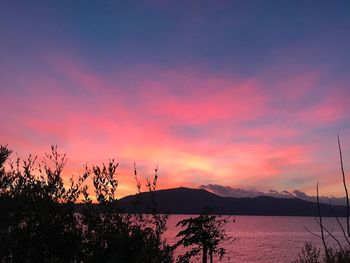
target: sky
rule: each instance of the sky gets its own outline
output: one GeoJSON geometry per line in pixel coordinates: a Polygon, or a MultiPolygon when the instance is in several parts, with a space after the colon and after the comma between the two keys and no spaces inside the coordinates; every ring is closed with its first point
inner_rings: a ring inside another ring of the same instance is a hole
{"type": "Polygon", "coordinates": [[[159,165],[159,189],[182,186],[197,187],[213,184],[232,188],[285,191],[299,190],[314,196],[316,182],[320,182],[320,193],[327,195],[341,196],[342,192],[337,141],[337,133],[341,137],[345,167],[350,166],[350,73],[350,1],[229,1],[223,0],[209,1],[29,1],[4,0],[0,2],[0,144],[6,144],[14,151],[12,158],[17,156],[26,157],[31,153],[43,157],[53,143],[60,151],[67,153],[68,160],[64,174],[65,178],[82,173],[84,164],[92,165],[106,163],[110,157],[118,160],[119,197],[136,192],[136,186],[133,177],[133,165],[135,161],[141,178],[152,177],[154,168],[159,165]]]}

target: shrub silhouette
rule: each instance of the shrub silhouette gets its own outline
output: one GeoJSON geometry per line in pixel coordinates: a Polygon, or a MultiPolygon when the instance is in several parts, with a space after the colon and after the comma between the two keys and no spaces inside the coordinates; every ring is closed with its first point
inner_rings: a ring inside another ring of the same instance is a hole
{"type": "MultiPolygon", "coordinates": [[[[5,170],[5,163],[12,152],[5,146],[0,146],[0,262],[166,262],[172,262],[173,254],[173,248],[166,243],[161,236],[166,229],[166,216],[156,214],[146,215],[137,215],[125,214],[118,209],[116,195],[118,183],[116,172],[118,165],[114,160],[110,160],[107,165],[89,167],[85,165],[85,172],[75,180],[71,178],[68,186],[63,185],[62,172],[67,160],[66,155],[59,153],[56,146],[51,146],[51,153],[46,155],[45,159],[36,171],[36,157],[29,156],[27,160],[21,161],[18,157],[15,163],[9,163],[9,168],[5,170]],[[89,192],[87,181],[92,180],[95,196],[98,204],[92,203],[92,198],[89,192]]],[[[148,182],[149,190],[155,191],[157,173],[152,185],[148,182]]],[[[138,184],[139,191],[142,186],[138,184]]]]}
{"type": "Polygon", "coordinates": [[[298,258],[292,263],[319,263],[320,261],[320,249],[316,248],[312,243],[308,242],[307,241],[299,254],[298,253],[298,258]]]}

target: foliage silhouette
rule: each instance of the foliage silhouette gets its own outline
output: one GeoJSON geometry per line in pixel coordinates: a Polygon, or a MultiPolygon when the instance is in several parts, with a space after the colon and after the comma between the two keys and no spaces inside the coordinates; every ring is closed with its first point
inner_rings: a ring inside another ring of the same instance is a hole
{"type": "Polygon", "coordinates": [[[220,261],[226,252],[224,248],[220,246],[223,241],[233,240],[225,234],[224,226],[228,223],[229,219],[227,217],[223,218],[213,215],[209,215],[206,211],[197,217],[188,218],[181,221],[177,223],[177,226],[185,227],[185,229],[181,231],[176,235],[181,238],[176,245],[182,245],[185,247],[190,247],[191,249],[184,254],[179,257],[177,261],[180,262],[190,262],[191,258],[195,257],[202,253],[202,262],[207,263],[209,255],[210,263],[214,262],[213,261],[213,255],[215,254],[219,255],[220,261]]]}
{"type": "MultiPolygon", "coordinates": [[[[43,162],[35,170],[37,158],[31,156],[22,162],[19,158],[5,170],[5,163],[12,152],[5,146],[0,146],[0,262],[166,262],[172,262],[173,254],[173,248],[162,239],[162,235],[166,229],[166,222],[167,216],[154,213],[150,215],[135,215],[122,213],[118,207],[116,197],[118,182],[116,178],[116,172],[118,165],[112,158],[107,165],[88,167],[86,164],[84,173],[75,180],[71,178],[67,187],[63,184],[62,172],[67,160],[66,155],[59,153],[56,146],[51,146],[51,153],[47,154],[43,162]],[[96,197],[90,196],[87,180],[91,179],[96,197]],[[91,203],[94,198],[97,200],[98,204],[91,203]]],[[[152,191],[156,189],[157,172],[151,185],[148,179],[147,187],[152,191]]],[[[138,185],[139,192],[142,185],[138,185]]]]}
{"type": "Polygon", "coordinates": [[[300,253],[298,254],[298,258],[292,263],[319,263],[320,261],[320,249],[316,248],[314,245],[309,242],[306,242],[300,253]]]}

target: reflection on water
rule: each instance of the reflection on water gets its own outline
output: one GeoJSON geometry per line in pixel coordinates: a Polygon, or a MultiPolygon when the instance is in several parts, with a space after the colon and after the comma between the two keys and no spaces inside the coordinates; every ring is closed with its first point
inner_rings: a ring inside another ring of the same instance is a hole
{"type": "MultiPolygon", "coordinates": [[[[225,258],[222,262],[247,262],[258,263],[289,263],[294,260],[306,241],[310,241],[319,246],[321,245],[320,240],[315,236],[306,231],[305,228],[319,234],[319,228],[313,217],[291,217],[257,216],[235,216],[236,220],[235,223],[229,223],[226,227],[226,232],[228,235],[238,239],[233,243],[226,243],[224,246],[228,252],[225,258]]],[[[190,215],[170,215],[168,223],[168,228],[166,235],[168,242],[172,244],[176,242],[176,235],[180,229],[176,224],[180,220],[190,217],[190,215]]],[[[333,230],[333,234],[341,239],[341,232],[334,218],[324,218],[324,223],[329,230],[333,230]]],[[[329,244],[333,245],[333,240],[328,240],[329,244]]],[[[182,251],[176,251],[176,255],[182,251]]],[[[345,223],[344,219],[340,220],[345,223]]]]}

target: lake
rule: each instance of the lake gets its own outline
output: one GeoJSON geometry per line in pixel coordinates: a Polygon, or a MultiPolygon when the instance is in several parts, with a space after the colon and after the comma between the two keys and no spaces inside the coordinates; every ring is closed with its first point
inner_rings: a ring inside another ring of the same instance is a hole
{"type": "MultiPolygon", "coordinates": [[[[295,259],[306,241],[312,241],[316,246],[321,246],[321,240],[307,231],[305,227],[315,233],[320,234],[319,228],[314,218],[310,217],[290,217],[268,216],[235,216],[235,223],[228,223],[225,228],[227,235],[238,239],[232,243],[225,243],[224,246],[227,250],[227,254],[221,262],[260,263],[289,263],[295,259]]],[[[168,222],[168,229],[165,236],[170,244],[174,244],[177,240],[176,235],[181,228],[176,226],[177,222],[185,218],[191,217],[191,215],[170,215],[168,222]]],[[[342,233],[334,218],[324,218],[324,223],[333,234],[341,239],[342,233]]],[[[334,245],[334,241],[327,238],[329,244],[334,245]]],[[[341,221],[345,227],[345,218],[341,218],[341,221]]],[[[178,250],[175,255],[179,254],[184,251],[178,250]]]]}

